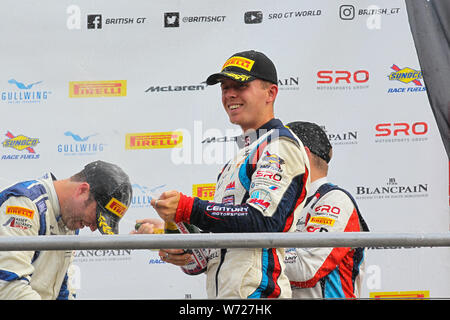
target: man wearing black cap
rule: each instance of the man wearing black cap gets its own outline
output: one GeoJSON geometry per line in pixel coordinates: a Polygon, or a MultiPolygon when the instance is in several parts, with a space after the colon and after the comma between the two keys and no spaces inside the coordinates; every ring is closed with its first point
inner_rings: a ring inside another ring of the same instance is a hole
{"type": "MultiPolygon", "coordinates": [[[[221,233],[244,232],[287,232],[294,231],[296,221],[306,199],[306,194],[309,183],[309,165],[304,147],[291,131],[285,127],[280,120],[274,118],[274,102],[278,92],[276,69],[272,61],[263,53],[252,50],[236,53],[228,59],[219,72],[208,77],[206,82],[209,86],[220,82],[222,95],[222,103],[231,123],[239,125],[243,132],[240,142],[242,147],[235,157],[225,165],[217,180],[214,201],[210,202],[186,196],[176,191],[167,191],[158,199],[153,199],[152,204],[163,220],[190,223],[205,231],[221,233]]],[[[284,249],[264,248],[262,249],[211,249],[208,254],[207,277],[207,293],[209,298],[291,298],[291,290],[288,278],[284,275],[284,249]]],[[[180,257],[172,250],[161,250],[160,255],[165,261],[175,264],[180,257]]]]}
{"type": "MultiPolygon", "coordinates": [[[[354,199],[347,191],[332,184],[327,181],[328,164],[332,156],[332,147],[325,132],[315,123],[296,121],[287,125],[302,141],[306,149],[310,160],[311,178],[311,184],[306,203],[297,225],[297,232],[352,232],[369,231],[361,215],[354,199]]],[[[359,297],[364,254],[363,248],[291,248],[286,251],[285,261],[286,265],[286,273],[291,282],[293,298],[303,299],[320,298],[355,298],[359,297]]]]}
{"type": "MultiPolygon", "coordinates": [[[[67,179],[57,180],[50,172],[39,179],[16,183],[0,192],[0,236],[74,235],[81,229],[87,226],[93,231],[97,229],[103,234],[113,234],[118,233],[118,223],[125,213],[131,201],[132,189],[128,176],[116,165],[101,161],[88,163],[82,171],[67,179]]],[[[11,299],[70,299],[74,296],[69,287],[68,269],[73,257],[72,251],[0,251],[0,300],[11,299]]]]}

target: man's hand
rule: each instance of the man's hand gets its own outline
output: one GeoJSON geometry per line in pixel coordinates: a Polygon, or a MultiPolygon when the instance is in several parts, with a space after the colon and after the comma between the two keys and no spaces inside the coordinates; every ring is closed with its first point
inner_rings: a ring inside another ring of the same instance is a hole
{"type": "Polygon", "coordinates": [[[177,266],[184,266],[190,262],[192,258],[192,254],[191,253],[187,253],[182,249],[162,249],[159,251],[159,255],[162,261],[173,264],[177,266]]]}
{"type": "Polygon", "coordinates": [[[159,219],[153,218],[146,218],[148,219],[144,219],[136,220],[136,225],[140,225],[137,229],[132,231],[131,234],[149,234],[160,233],[164,233],[164,221],[159,219]]]}
{"type": "Polygon", "coordinates": [[[180,198],[180,193],[174,189],[170,191],[166,191],[162,193],[159,199],[152,199],[151,204],[156,211],[163,220],[169,222],[174,222],[176,212],[180,198]]]}

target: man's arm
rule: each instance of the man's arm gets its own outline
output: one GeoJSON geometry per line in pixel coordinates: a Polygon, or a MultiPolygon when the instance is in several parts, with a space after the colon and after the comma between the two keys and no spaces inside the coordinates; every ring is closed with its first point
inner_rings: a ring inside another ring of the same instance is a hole
{"type": "MultiPolygon", "coordinates": [[[[30,278],[34,268],[31,263],[35,251],[0,251],[0,299],[12,299],[16,300],[23,299],[41,299],[40,295],[32,289],[30,282],[30,278]]],[[[39,213],[34,203],[26,197],[10,197],[0,208],[0,236],[34,236],[38,235],[39,225],[39,213]]]]}
{"type": "MultiPolygon", "coordinates": [[[[288,231],[292,226],[296,216],[303,206],[305,198],[309,172],[306,160],[306,154],[302,153],[297,145],[286,139],[280,139],[269,144],[261,151],[279,157],[285,161],[279,168],[266,157],[262,157],[256,162],[249,184],[248,197],[245,203],[234,205],[227,205],[203,200],[186,196],[182,194],[165,194],[158,200],[156,209],[163,219],[171,219],[177,222],[186,222],[195,225],[204,231],[217,232],[277,232],[288,231]],[[171,202],[177,205],[175,213],[165,205],[171,202]]],[[[152,200],[152,206],[157,202],[152,200]]]]}
{"type": "MultiPolygon", "coordinates": [[[[339,265],[344,257],[352,249],[347,247],[339,247],[335,248],[290,248],[286,250],[285,260],[286,268],[286,274],[290,280],[292,285],[305,288],[315,286],[320,279],[327,275],[339,265]]],[[[342,192],[338,190],[334,190],[323,196],[313,207],[308,210],[305,226],[302,227],[304,232],[355,232],[360,231],[358,215],[352,201],[342,192]]]]}

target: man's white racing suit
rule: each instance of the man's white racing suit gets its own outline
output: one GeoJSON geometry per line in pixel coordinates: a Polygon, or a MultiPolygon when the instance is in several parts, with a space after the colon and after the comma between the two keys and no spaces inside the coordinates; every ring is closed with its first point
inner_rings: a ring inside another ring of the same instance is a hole
{"type": "MultiPolygon", "coordinates": [[[[72,251],[0,251],[0,300],[11,299],[70,299],[74,296],[70,291],[67,271],[73,258],[72,251]]],[[[72,235],[76,232],[68,230],[61,219],[59,202],[52,181],[54,177],[49,172],[41,179],[21,182],[7,188],[0,192],[0,236],[72,235]]]]}
{"type": "MultiPolygon", "coordinates": [[[[290,232],[295,230],[295,224],[306,199],[307,189],[310,183],[309,172],[309,162],[303,144],[278,119],[272,119],[258,130],[259,135],[249,138],[247,145],[238,152],[234,159],[226,164],[218,178],[213,202],[206,201],[181,195],[175,222],[185,222],[195,225],[204,231],[220,233],[245,232],[290,232]]],[[[267,248],[259,249],[207,249],[207,294],[209,298],[291,298],[290,282],[284,273],[284,249],[267,248]]],[[[197,274],[203,272],[194,266],[188,274],[197,274]]]]}
{"type": "MultiPolygon", "coordinates": [[[[338,248],[291,248],[286,250],[285,262],[287,275],[291,281],[293,298],[355,298],[359,297],[363,265],[363,248],[336,247],[338,248]]],[[[297,232],[350,232],[369,231],[352,196],[344,190],[327,182],[327,177],[314,181],[311,185],[309,196],[297,225],[297,232]]]]}

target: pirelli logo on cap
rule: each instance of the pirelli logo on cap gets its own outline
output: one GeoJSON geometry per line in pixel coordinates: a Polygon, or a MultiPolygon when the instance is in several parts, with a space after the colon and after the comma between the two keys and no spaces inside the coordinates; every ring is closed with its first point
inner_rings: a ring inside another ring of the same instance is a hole
{"type": "Polygon", "coordinates": [[[124,214],[127,209],[127,206],[126,206],[118,200],[116,198],[112,198],[109,202],[105,207],[111,212],[118,216],[120,218],[122,218],[124,214]]]}
{"type": "Polygon", "coordinates": [[[223,66],[221,71],[222,71],[227,67],[233,66],[244,69],[244,70],[251,71],[252,68],[255,62],[254,60],[248,59],[243,57],[235,56],[227,60],[223,66]]]}
{"type": "Polygon", "coordinates": [[[27,208],[16,206],[7,206],[6,209],[6,214],[10,214],[14,215],[21,216],[25,217],[29,219],[33,219],[34,213],[36,211],[27,208]]]}

